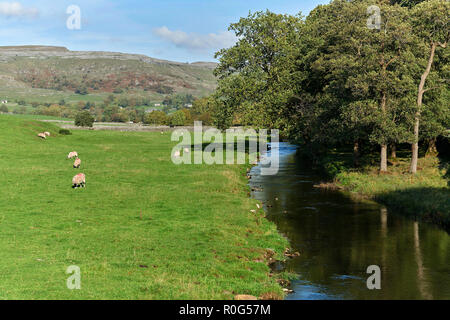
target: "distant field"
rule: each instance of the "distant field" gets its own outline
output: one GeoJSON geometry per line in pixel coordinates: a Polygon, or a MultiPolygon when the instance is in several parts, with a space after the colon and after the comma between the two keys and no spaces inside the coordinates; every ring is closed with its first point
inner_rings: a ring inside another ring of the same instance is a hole
{"type": "Polygon", "coordinates": [[[250,209],[256,209],[255,201],[247,197],[248,187],[243,166],[174,165],[170,159],[172,143],[169,134],[103,131],[73,131],[73,136],[58,135],[59,128],[50,123],[38,122],[22,117],[0,115],[0,205],[0,299],[232,299],[234,294],[250,294],[260,296],[266,293],[281,297],[283,293],[275,278],[267,276],[270,271],[263,258],[267,247],[281,254],[288,242],[279,235],[274,224],[263,218],[263,212],[251,213],[250,209]],[[72,264],[81,267],[81,290],[67,290],[65,269],[72,264]],[[71,189],[71,178],[80,170],[87,175],[87,189],[71,189]],[[81,170],[72,169],[72,161],[66,159],[68,151],[77,150],[83,162],[81,170]],[[52,135],[46,142],[36,137],[36,132],[50,131],[52,135]]]}
{"type": "Polygon", "coordinates": [[[37,120],[49,120],[68,121],[73,121],[73,119],[56,117],[50,116],[39,115],[23,114],[17,114],[12,116],[18,119],[37,120]]]}

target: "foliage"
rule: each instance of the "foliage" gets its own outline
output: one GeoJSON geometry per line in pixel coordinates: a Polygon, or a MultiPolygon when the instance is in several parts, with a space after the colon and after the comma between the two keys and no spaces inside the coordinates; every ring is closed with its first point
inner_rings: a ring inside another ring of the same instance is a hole
{"type": "MultiPolygon", "coordinates": [[[[369,28],[367,9],[375,3],[368,0],[347,1],[343,0],[334,0],[330,4],[318,6],[307,17],[276,14],[268,11],[252,13],[229,27],[239,39],[235,46],[218,51],[219,64],[215,71],[219,79],[218,87],[211,100],[214,106],[212,115],[216,126],[223,129],[233,125],[248,125],[259,127],[280,129],[284,136],[308,147],[316,153],[341,145],[354,145],[356,158],[361,144],[381,147],[380,160],[380,171],[387,170],[387,146],[414,142],[414,126],[417,96],[417,87],[421,77],[431,37],[440,37],[443,42],[448,35],[449,3],[441,0],[432,0],[417,4],[418,1],[401,1],[402,6],[383,0],[375,2],[381,13],[380,28],[369,28]]],[[[436,63],[428,81],[430,86],[442,84],[425,95],[425,106],[422,117],[420,139],[433,140],[449,127],[449,88],[443,85],[448,79],[448,50],[442,50],[438,53],[436,63]]]]}
{"type": "Polygon", "coordinates": [[[163,105],[168,106],[174,108],[178,110],[183,108],[187,105],[193,103],[194,99],[193,95],[191,94],[174,94],[176,95],[167,96],[163,101],[163,105]]]}
{"type": "Polygon", "coordinates": [[[86,86],[85,85],[81,85],[77,87],[75,91],[76,94],[84,95],[88,94],[88,91],[86,86]]]}
{"type": "Polygon", "coordinates": [[[72,135],[71,131],[67,129],[60,129],[59,132],[59,134],[64,135],[72,135]]]}
{"type": "Polygon", "coordinates": [[[94,117],[87,111],[81,111],[83,112],[79,112],[75,117],[75,125],[77,126],[88,127],[92,127],[94,122],[94,117]]]}
{"type": "Polygon", "coordinates": [[[302,31],[303,22],[300,16],[293,16],[277,14],[267,11],[250,14],[247,18],[241,18],[238,23],[231,24],[229,30],[234,31],[239,40],[233,48],[220,50],[216,55],[220,62],[214,73],[219,77],[218,88],[215,95],[216,107],[214,116],[217,124],[221,129],[234,123],[259,127],[286,129],[289,116],[288,101],[293,95],[292,84],[302,78],[303,74],[295,69],[295,58],[302,46],[299,37],[302,31]]]}
{"type": "Polygon", "coordinates": [[[146,114],[144,118],[144,123],[148,124],[157,125],[166,125],[167,123],[167,116],[164,112],[156,110],[146,114]]]}
{"type": "Polygon", "coordinates": [[[179,110],[168,116],[168,122],[170,126],[181,126],[185,125],[186,119],[185,113],[183,111],[179,110]]]}

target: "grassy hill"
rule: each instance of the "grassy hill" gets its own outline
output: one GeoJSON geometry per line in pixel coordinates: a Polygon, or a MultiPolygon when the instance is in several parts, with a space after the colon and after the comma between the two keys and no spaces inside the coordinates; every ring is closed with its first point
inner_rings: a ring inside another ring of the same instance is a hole
{"type": "Polygon", "coordinates": [[[141,55],[128,54],[109,52],[91,52],[71,51],[62,47],[30,46],[20,47],[0,47],[0,99],[24,99],[28,101],[47,102],[57,102],[62,99],[72,103],[80,100],[80,96],[74,93],[83,86],[88,90],[89,96],[82,96],[82,100],[95,101],[102,101],[108,94],[121,92],[142,97],[148,97],[159,103],[167,93],[187,93],[197,96],[203,96],[213,91],[216,85],[216,80],[213,74],[214,63],[201,62],[189,64],[160,60],[141,55]]]}
{"type": "Polygon", "coordinates": [[[263,257],[269,247],[281,253],[287,244],[277,231],[275,226],[263,218],[263,212],[251,213],[250,209],[256,209],[255,201],[247,197],[247,184],[242,166],[174,165],[169,158],[173,144],[169,134],[102,131],[76,131],[70,136],[58,135],[59,128],[51,124],[0,114],[0,261],[0,299],[232,299],[234,293],[281,296],[282,292],[275,279],[268,276],[269,270],[263,257]],[[71,264],[81,267],[81,290],[69,290],[66,286],[66,270],[71,264]],[[87,185],[86,189],[71,189],[71,178],[80,171],[86,174],[87,185]],[[83,161],[81,170],[72,169],[72,161],[66,159],[67,154],[75,149],[83,161]],[[39,140],[35,134],[45,130],[52,133],[48,140],[39,140]]]}

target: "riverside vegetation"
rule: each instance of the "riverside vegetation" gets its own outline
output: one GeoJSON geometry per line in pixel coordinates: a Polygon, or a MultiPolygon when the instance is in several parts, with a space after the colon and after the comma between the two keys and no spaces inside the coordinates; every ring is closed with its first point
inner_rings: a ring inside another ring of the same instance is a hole
{"type": "Polygon", "coordinates": [[[240,40],[233,47],[219,51],[216,55],[220,62],[214,73],[219,77],[217,91],[209,98],[214,109],[215,124],[222,128],[237,125],[279,129],[284,137],[298,144],[314,165],[330,171],[347,188],[370,196],[397,208],[405,209],[400,211],[448,226],[449,201],[444,160],[419,157],[419,151],[427,149],[436,155],[436,139],[447,139],[450,126],[449,53],[448,42],[450,38],[450,2],[442,0],[376,0],[334,0],[326,5],[319,5],[305,17],[301,15],[276,14],[269,11],[252,13],[229,26],[240,40]],[[395,154],[396,148],[410,146],[394,166],[389,165],[388,152],[395,154]],[[341,167],[339,150],[351,150],[350,159],[341,167]],[[370,164],[363,166],[363,157],[371,159],[370,164]],[[370,9],[377,7],[379,18],[370,9]]]}

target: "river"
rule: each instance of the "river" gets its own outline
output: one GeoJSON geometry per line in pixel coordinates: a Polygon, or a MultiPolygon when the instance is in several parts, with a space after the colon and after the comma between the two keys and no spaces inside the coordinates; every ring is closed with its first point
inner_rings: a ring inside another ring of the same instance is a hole
{"type": "Polygon", "coordinates": [[[434,226],[413,221],[391,212],[381,205],[370,201],[355,201],[348,194],[338,191],[322,190],[313,186],[322,180],[311,169],[308,163],[296,156],[296,147],[285,143],[279,143],[280,167],[278,174],[273,176],[260,176],[260,165],[252,167],[250,185],[254,190],[251,196],[263,202],[268,219],[276,223],[280,232],[288,238],[294,251],[301,252],[299,257],[289,259],[282,268],[298,276],[292,283],[290,288],[295,291],[287,296],[287,300],[342,299],[450,299],[450,235],[434,226]],[[370,274],[366,274],[367,266],[378,265],[381,271],[381,289],[368,290],[366,282],[370,274]]]}

